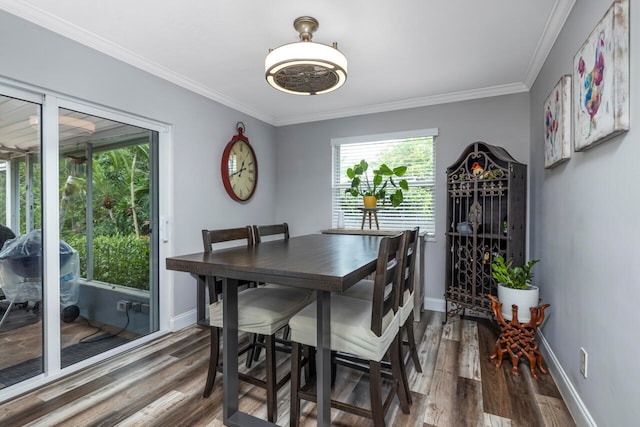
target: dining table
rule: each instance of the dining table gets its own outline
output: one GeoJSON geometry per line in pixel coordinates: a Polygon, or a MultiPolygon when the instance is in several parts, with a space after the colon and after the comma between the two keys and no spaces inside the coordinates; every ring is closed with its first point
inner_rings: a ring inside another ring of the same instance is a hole
{"type": "Polygon", "coordinates": [[[238,349],[238,280],[278,284],[314,290],[316,294],[317,314],[316,388],[317,392],[317,426],[329,426],[331,421],[331,362],[330,339],[330,314],[331,294],[342,292],[375,271],[381,236],[322,234],[311,234],[260,243],[254,246],[241,246],[211,251],[168,257],[166,261],[166,269],[190,273],[199,276],[214,276],[222,279],[223,321],[223,421],[226,426],[265,426],[273,424],[239,410],[238,349]]]}

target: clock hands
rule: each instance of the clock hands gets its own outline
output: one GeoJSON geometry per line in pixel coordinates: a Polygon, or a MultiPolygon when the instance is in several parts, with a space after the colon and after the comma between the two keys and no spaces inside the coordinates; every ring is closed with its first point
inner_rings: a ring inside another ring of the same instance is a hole
{"type": "Polygon", "coordinates": [[[241,168],[235,172],[229,175],[229,179],[237,174],[240,178],[242,173],[242,172],[248,168],[245,165],[245,161],[243,161],[241,165],[241,168]]]}

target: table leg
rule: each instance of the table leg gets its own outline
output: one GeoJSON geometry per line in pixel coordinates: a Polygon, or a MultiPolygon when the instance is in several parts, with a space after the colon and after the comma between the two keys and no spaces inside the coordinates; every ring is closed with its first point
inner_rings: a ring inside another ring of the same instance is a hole
{"type": "Polygon", "coordinates": [[[206,316],[205,307],[206,280],[205,276],[196,276],[198,281],[197,292],[197,322],[199,323],[205,320],[206,316]]]}
{"type": "Polygon", "coordinates": [[[363,212],[362,220],[361,225],[361,229],[364,229],[365,220],[366,216],[366,212],[363,212]]]}
{"type": "Polygon", "coordinates": [[[223,420],[225,424],[229,425],[229,418],[238,413],[239,388],[238,369],[238,291],[237,280],[224,278],[223,281],[223,387],[223,420]]]}
{"type": "Polygon", "coordinates": [[[376,227],[379,231],[379,225],[378,221],[377,212],[374,211],[373,213],[375,221],[376,227]]]}
{"type": "Polygon", "coordinates": [[[329,426],[331,422],[331,409],[330,405],[331,391],[331,360],[330,337],[330,304],[331,292],[318,290],[317,293],[317,339],[316,366],[317,370],[317,426],[329,426]]]}

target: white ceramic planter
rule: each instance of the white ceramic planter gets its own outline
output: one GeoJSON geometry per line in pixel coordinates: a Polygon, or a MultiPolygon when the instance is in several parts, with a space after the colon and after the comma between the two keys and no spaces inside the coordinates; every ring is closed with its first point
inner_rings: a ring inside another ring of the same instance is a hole
{"type": "Polygon", "coordinates": [[[539,298],[539,287],[531,285],[526,289],[513,289],[498,285],[498,298],[502,305],[502,313],[505,320],[510,322],[512,319],[512,305],[514,304],[518,306],[518,321],[521,323],[528,323],[531,318],[530,307],[537,307],[539,298]]]}

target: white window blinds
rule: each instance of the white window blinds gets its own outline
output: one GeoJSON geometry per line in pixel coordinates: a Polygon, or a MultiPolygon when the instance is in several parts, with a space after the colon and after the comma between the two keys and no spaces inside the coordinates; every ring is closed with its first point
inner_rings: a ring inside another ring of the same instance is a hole
{"type": "MultiPolygon", "coordinates": [[[[332,192],[332,224],[336,226],[340,210],[344,212],[345,228],[361,228],[363,214],[362,210],[363,202],[361,197],[354,197],[344,191],[350,187],[350,181],[345,171],[363,159],[368,162],[370,177],[372,171],[384,163],[393,169],[398,166],[407,165],[407,171],[403,177],[409,184],[409,190],[404,192],[404,202],[394,209],[388,200],[383,206],[379,200],[378,207],[384,208],[377,212],[380,229],[406,229],[418,226],[430,235],[435,235],[435,139],[438,129],[429,129],[419,131],[338,139],[332,140],[333,151],[332,192]]],[[[364,228],[369,228],[368,217],[364,228]]],[[[375,223],[371,226],[375,228],[375,223]]]]}

